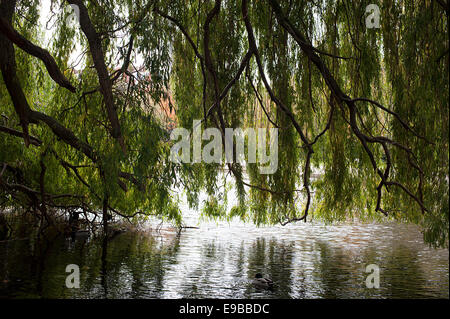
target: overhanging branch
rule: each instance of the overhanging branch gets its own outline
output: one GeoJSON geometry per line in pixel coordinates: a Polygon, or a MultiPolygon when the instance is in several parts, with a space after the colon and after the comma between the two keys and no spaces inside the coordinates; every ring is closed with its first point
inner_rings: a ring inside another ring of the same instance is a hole
{"type": "Polygon", "coordinates": [[[12,26],[4,17],[0,17],[0,32],[20,48],[29,54],[40,59],[44,64],[48,72],[51,77],[56,83],[72,92],[76,92],[76,89],[70,82],[62,73],[59,68],[54,59],[47,50],[41,48],[25,38],[15,30],[12,26]]]}

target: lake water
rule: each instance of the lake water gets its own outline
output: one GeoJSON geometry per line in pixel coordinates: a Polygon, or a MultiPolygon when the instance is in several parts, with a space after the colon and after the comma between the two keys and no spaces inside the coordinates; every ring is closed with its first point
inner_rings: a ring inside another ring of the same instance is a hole
{"type": "Polygon", "coordinates": [[[74,241],[59,236],[39,240],[32,238],[0,242],[0,297],[17,298],[203,298],[449,298],[449,250],[430,248],[423,243],[421,234],[417,226],[400,224],[362,224],[327,226],[315,223],[301,223],[284,226],[259,228],[239,222],[219,223],[204,222],[199,224],[199,229],[186,229],[179,234],[165,227],[159,232],[135,232],[123,233],[108,241],[98,238],[78,239],[74,241]],[[65,270],[68,264],[79,265],[81,278],[80,289],[67,289],[65,283],[67,274],[65,270]],[[261,291],[252,286],[251,280],[257,272],[271,275],[275,286],[273,291],[261,291]],[[366,288],[366,267],[371,263],[380,267],[380,288],[366,288]]]}

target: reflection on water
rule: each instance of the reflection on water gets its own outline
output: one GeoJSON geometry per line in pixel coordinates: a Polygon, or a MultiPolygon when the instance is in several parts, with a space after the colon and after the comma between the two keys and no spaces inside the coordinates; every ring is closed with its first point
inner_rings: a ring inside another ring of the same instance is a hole
{"type": "Polygon", "coordinates": [[[164,230],[159,233],[124,233],[109,241],[98,238],[72,241],[61,237],[4,241],[0,242],[0,297],[17,298],[30,297],[63,298],[312,298],[449,298],[449,250],[433,250],[424,245],[419,230],[413,225],[381,224],[327,226],[305,223],[283,227],[258,228],[240,223],[217,224],[203,223],[199,229],[187,229],[177,236],[176,232],[164,230]],[[69,264],[77,264],[81,268],[81,289],[68,289],[65,285],[65,267],[69,264]],[[257,272],[270,274],[275,284],[275,291],[258,291],[251,284],[251,280],[257,272]],[[377,264],[380,268],[380,289],[370,289],[365,287],[365,267],[369,264],[377,264]]]}

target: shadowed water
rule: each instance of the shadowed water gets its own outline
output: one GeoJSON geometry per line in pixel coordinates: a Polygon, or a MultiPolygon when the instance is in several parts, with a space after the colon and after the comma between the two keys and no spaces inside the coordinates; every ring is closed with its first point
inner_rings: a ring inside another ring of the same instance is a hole
{"type": "Polygon", "coordinates": [[[38,240],[34,239],[13,240],[0,242],[0,297],[17,298],[29,297],[62,298],[310,298],[449,298],[449,250],[435,250],[424,245],[418,228],[412,225],[386,224],[369,224],[325,226],[319,224],[303,223],[281,227],[260,228],[240,223],[226,224],[202,223],[199,229],[187,229],[177,236],[176,232],[167,229],[152,233],[124,233],[107,242],[100,238],[72,240],[59,237],[38,240]],[[65,285],[66,274],[65,269],[68,264],[76,264],[80,267],[81,281],[79,289],[68,289],[65,285]],[[260,291],[252,286],[251,280],[257,272],[270,274],[275,284],[274,291],[260,291]],[[365,284],[366,276],[365,267],[369,264],[377,264],[380,268],[380,289],[368,289],[365,284]]]}

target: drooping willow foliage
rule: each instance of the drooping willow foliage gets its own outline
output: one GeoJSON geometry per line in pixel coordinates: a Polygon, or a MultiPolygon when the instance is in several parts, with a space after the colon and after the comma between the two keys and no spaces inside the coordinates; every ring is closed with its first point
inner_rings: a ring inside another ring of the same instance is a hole
{"type": "Polygon", "coordinates": [[[129,218],[154,215],[181,223],[177,192],[184,189],[190,205],[215,218],[239,217],[260,224],[283,224],[312,218],[333,221],[352,219],[393,219],[421,224],[425,241],[436,246],[448,246],[449,210],[448,184],[449,136],[449,80],[448,5],[443,1],[361,1],[189,0],[153,1],[143,0],[51,1],[51,16],[41,10],[43,0],[1,0],[0,44],[1,48],[0,118],[0,208],[23,208],[45,218],[49,211],[71,211],[79,209],[101,215],[106,226],[108,213],[129,218]],[[171,145],[167,118],[160,117],[161,110],[175,113],[177,127],[192,128],[193,120],[202,120],[202,127],[231,128],[278,128],[278,170],[273,174],[260,174],[257,164],[173,163],[169,160],[171,145]],[[376,3],[380,10],[380,28],[366,28],[366,6],[376,3]],[[227,207],[230,179],[239,204],[227,207]],[[206,192],[208,200],[200,202],[200,192],[206,192]],[[72,20],[75,6],[80,17],[72,20]]]}

